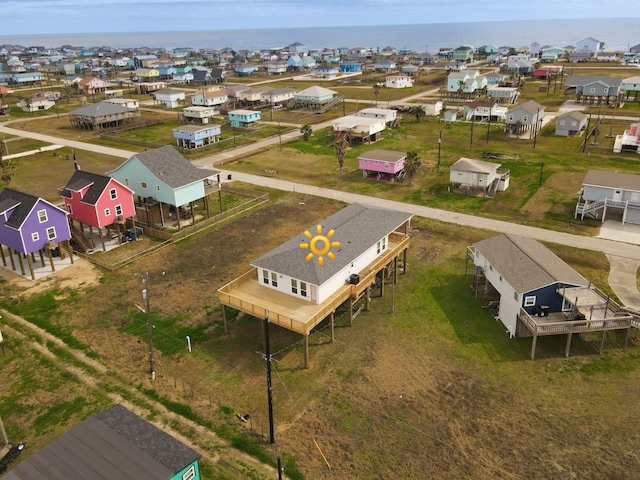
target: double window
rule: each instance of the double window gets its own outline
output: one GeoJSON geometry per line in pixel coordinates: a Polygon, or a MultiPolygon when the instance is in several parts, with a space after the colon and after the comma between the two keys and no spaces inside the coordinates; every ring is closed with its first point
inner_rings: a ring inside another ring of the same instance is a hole
{"type": "Polygon", "coordinates": [[[37,213],[39,222],[42,223],[47,222],[48,218],[47,211],[43,209],[44,210],[39,210],[37,213]]]}

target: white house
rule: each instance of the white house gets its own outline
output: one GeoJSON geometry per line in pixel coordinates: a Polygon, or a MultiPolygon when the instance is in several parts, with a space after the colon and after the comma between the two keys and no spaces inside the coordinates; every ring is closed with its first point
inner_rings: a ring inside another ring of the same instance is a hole
{"type": "Polygon", "coordinates": [[[392,109],[388,109],[378,108],[370,107],[372,108],[365,108],[358,111],[357,116],[362,117],[376,119],[383,119],[387,126],[394,126],[397,119],[397,111],[392,109]]]}
{"type": "Polygon", "coordinates": [[[587,53],[591,56],[604,49],[604,42],[599,41],[591,37],[588,37],[576,43],[575,52],[580,53],[587,53]]]}
{"type": "Polygon", "coordinates": [[[222,106],[228,99],[228,95],[225,89],[220,88],[220,89],[215,88],[202,91],[191,96],[191,104],[195,106],[218,107],[222,106]]]}
{"type": "Polygon", "coordinates": [[[413,87],[413,83],[414,81],[412,77],[407,75],[390,75],[386,77],[385,86],[388,88],[406,88],[413,87]]]}
{"type": "Polygon", "coordinates": [[[165,88],[152,93],[153,98],[156,105],[163,105],[168,108],[175,108],[179,106],[181,101],[182,103],[185,99],[185,92],[181,90],[169,88],[165,88]]]}
{"type": "Polygon", "coordinates": [[[581,193],[575,210],[574,217],[584,219],[585,215],[600,218],[604,223],[608,210],[619,211],[622,215],[622,223],[640,224],[640,175],[618,172],[595,170],[589,170],[583,180],[581,193]]]}
{"type": "Polygon", "coordinates": [[[332,125],[332,130],[334,134],[344,132],[350,140],[358,140],[363,143],[376,141],[381,138],[381,134],[386,128],[386,122],[384,118],[371,118],[353,115],[349,115],[333,120],[332,125]]]}
{"type": "Polygon", "coordinates": [[[55,101],[44,98],[37,98],[33,97],[28,100],[21,100],[16,104],[25,112],[33,112],[38,111],[47,110],[51,108],[55,105],[55,101]]]}
{"type": "Polygon", "coordinates": [[[450,173],[450,182],[455,186],[464,185],[483,192],[485,196],[492,197],[496,191],[504,191],[508,188],[510,177],[510,171],[500,170],[501,165],[496,163],[462,157],[449,167],[450,173]]]}
{"type": "Polygon", "coordinates": [[[183,109],[183,115],[186,121],[191,122],[206,124],[213,120],[216,113],[215,107],[195,106],[190,106],[183,109]]]}

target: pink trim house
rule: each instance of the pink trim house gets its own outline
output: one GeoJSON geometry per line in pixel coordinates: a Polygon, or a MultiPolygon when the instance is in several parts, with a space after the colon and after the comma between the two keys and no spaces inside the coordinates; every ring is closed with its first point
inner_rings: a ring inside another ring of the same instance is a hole
{"type": "Polygon", "coordinates": [[[404,165],[407,154],[402,152],[378,149],[374,149],[363,153],[359,156],[358,161],[359,167],[363,173],[363,178],[374,178],[378,180],[393,181],[401,181],[404,177],[404,165]]]}
{"type": "Polygon", "coordinates": [[[91,94],[104,92],[106,89],[106,82],[96,77],[84,77],[78,84],[78,91],[85,94],[91,94]]]}

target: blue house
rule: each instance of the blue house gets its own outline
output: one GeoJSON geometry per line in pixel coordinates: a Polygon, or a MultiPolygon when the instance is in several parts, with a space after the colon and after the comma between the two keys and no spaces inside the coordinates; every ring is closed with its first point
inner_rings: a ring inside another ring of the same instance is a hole
{"type": "Polygon", "coordinates": [[[252,74],[258,70],[258,66],[253,64],[246,63],[235,66],[234,71],[240,76],[248,76],[252,74]]]}
{"type": "Polygon", "coordinates": [[[120,405],[116,405],[85,420],[31,455],[3,477],[4,480],[26,480],[62,478],[69,480],[99,478],[148,480],[201,480],[198,461],[200,454],[172,436],[120,405]]]}
{"type": "Polygon", "coordinates": [[[228,112],[228,122],[230,126],[240,128],[244,128],[254,126],[257,122],[261,120],[261,112],[257,111],[250,110],[239,109],[228,112]]]}
{"type": "Polygon", "coordinates": [[[342,62],[339,67],[342,72],[347,73],[354,73],[361,72],[362,64],[358,62],[342,62]]]}
{"type": "Polygon", "coordinates": [[[609,330],[630,329],[633,317],[622,310],[617,304],[541,243],[535,240],[506,234],[501,234],[478,242],[467,248],[467,259],[474,261],[473,288],[477,295],[482,295],[494,310],[495,318],[503,324],[510,337],[533,337],[531,359],[535,356],[536,342],[539,336],[568,334],[565,355],[569,355],[571,339],[575,333],[600,332],[604,335],[609,330]]]}
{"type": "Polygon", "coordinates": [[[221,131],[220,125],[208,125],[204,126],[198,125],[185,125],[173,129],[173,134],[176,139],[177,146],[184,148],[196,148],[213,143],[216,143],[219,139],[221,131]]]}
{"type": "Polygon", "coordinates": [[[12,83],[17,84],[31,84],[37,82],[43,81],[44,77],[42,73],[35,71],[31,71],[33,72],[16,73],[11,76],[12,83]]]}

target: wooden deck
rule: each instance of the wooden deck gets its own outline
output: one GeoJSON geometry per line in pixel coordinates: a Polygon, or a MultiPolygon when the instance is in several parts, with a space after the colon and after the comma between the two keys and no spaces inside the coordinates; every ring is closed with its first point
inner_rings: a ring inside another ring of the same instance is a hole
{"type": "Polygon", "coordinates": [[[303,299],[286,294],[264,286],[258,280],[258,276],[255,267],[218,290],[218,295],[220,303],[258,318],[264,318],[268,316],[270,323],[275,324],[303,335],[308,336],[312,329],[334,312],[341,305],[346,301],[358,299],[375,282],[377,274],[384,269],[390,266],[399,255],[409,247],[409,237],[396,231],[389,236],[388,249],[366,268],[359,273],[360,279],[358,285],[346,284],[340,288],[329,298],[320,304],[313,304],[303,299]]]}

